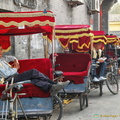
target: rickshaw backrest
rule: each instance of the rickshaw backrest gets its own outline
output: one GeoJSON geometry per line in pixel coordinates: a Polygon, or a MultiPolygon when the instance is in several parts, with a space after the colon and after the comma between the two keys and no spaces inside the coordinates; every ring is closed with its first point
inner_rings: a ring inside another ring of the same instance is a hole
{"type": "Polygon", "coordinates": [[[88,66],[88,64],[91,60],[91,58],[89,54],[81,53],[58,53],[58,56],[56,58],[56,64],[60,64],[60,66],[55,69],[60,70],[64,72],[79,72],[86,71],[88,66]]]}
{"type": "Polygon", "coordinates": [[[58,53],[58,56],[56,58],[56,64],[60,64],[60,66],[55,68],[57,69],[55,70],[59,70],[63,72],[64,79],[63,79],[64,81],[69,80],[75,84],[80,84],[84,83],[84,77],[88,76],[89,74],[90,67],[91,61],[91,56],[89,54],[81,53],[58,53]]]}
{"type": "Polygon", "coordinates": [[[28,70],[32,69],[36,69],[46,75],[51,79],[52,79],[52,64],[50,59],[46,58],[40,58],[38,59],[29,59],[19,60],[20,66],[20,70],[19,68],[18,72],[21,73],[28,70]]]}
{"type": "Polygon", "coordinates": [[[113,57],[114,59],[115,55],[115,52],[113,51],[107,51],[104,53],[110,57],[113,57]]]}

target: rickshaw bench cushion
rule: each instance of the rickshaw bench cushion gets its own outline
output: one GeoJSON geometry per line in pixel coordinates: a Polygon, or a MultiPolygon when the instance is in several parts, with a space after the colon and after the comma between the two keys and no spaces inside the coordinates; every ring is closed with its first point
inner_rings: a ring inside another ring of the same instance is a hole
{"type": "Polygon", "coordinates": [[[57,53],[59,55],[56,58],[56,64],[60,64],[60,66],[56,67],[56,70],[61,70],[63,72],[64,80],[64,81],[69,80],[75,84],[80,84],[84,83],[84,77],[88,75],[88,72],[90,68],[91,60],[91,56],[89,54],[83,53],[57,53]]]}
{"type": "MultiPolygon", "coordinates": [[[[45,92],[38,87],[37,87],[34,85],[30,83],[27,83],[23,84],[23,86],[24,88],[20,91],[17,93],[24,93],[22,96],[22,94],[18,96],[21,98],[25,98],[30,97],[28,98],[34,97],[38,97],[45,98],[50,96],[50,93],[49,92],[45,92]]],[[[5,89],[5,84],[1,84],[0,87],[0,97],[2,95],[2,91],[6,90],[5,89]]],[[[13,95],[14,97],[14,92],[13,95]]]]}
{"type": "MultiPolygon", "coordinates": [[[[51,60],[47,58],[42,58],[38,59],[31,59],[19,60],[20,66],[20,68],[18,72],[21,73],[28,70],[32,69],[36,69],[46,75],[51,79],[52,79],[52,67],[51,60]]],[[[26,93],[26,95],[20,95],[21,98],[30,97],[49,97],[50,95],[50,93],[49,92],[45,92],[38,87],[30,83],[27,83],[23,84],[24,88],[18,93],[26,93]]],[[[1,91],[0,93],[0,97],[1,95],[3,90],[5,90],[5,84],[1,84],[0,86],[0,90],[1,91]]]]}
{"type": "Polygon", "coordinates": [[[82,71],[84,72],[64,72],[63,75],[66,76],[81,76],[82,77],[87,76],[87,71],[82,71]]]}

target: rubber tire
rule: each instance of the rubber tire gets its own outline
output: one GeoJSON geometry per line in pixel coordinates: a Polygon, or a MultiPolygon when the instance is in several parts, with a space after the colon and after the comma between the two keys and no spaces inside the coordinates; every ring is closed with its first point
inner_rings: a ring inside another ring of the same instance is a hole
{"type": "Polygon", "coordinates": [[[110,92],[114,95],[118,94],[119,88],[118,80],[116,79],[114,74],[110,72],[108,74],[107,72],[106,79],[107,77],[106,84],[110,92]],[[112,77],[112,80],[114,80],[116,84],[116,92],[111,89],[108,78],[109,76],[112,77]],[[112,76],[110,76],[110,75],[111,75],[112,76]]]}
{"type": "Polygon", "coordinates": [[[79,99],[80,103],[80,110],[82,110],[86,107],[84,106],[88,107],[88,95],[85,93],[80,93],[79,99]]]}
{"type": "Polygon", "coordinates": [[[100,81],[99,84],[100,92],[100,96],[102,96],[103,92],[102,87],[103,89],[103,81],[100,81]]]}
{"type": "Polygon", "coordinates": [[[60,98],[57,96],[53,96],[53,110],[50,120],[61,120],[63,112],[62,102],[60,98]],[[54,116],[54,113],[57,112],[58,111],[58,115],[56,116],[54,116]],[[58,109],[54,108],[57,106],[59,106],[56,108],[59,108],[59,112],[58,109]]]}

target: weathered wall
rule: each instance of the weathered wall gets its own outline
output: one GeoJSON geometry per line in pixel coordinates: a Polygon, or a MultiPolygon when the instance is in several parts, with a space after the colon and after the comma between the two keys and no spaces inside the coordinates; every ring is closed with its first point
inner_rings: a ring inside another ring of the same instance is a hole
{"type": "Polygon", "coordinates": [[[109,13],[110,8],[114,5],[116,1],[114,0],[104,0],[102,3],[101,7],[102,9],[102,30],[104,30],[107,34],[109,30],[108,26],[109,27],[108,23],[109,13]]]}
{"type": "Polygon", "coordinates": [[[82,5],[76,6],[78,7],[73,7],[72,14],[72,24],[90,24],[90,15],[88,13],[87,9],[87,5],[85,1],[84,0],[84,4],[82,5]]]}
{"type": "Polygon", "coordinates": [[[118,35],[116,36],[120,38],[120,31],[109,31],[109,34],[118,35]]]}
{"type": "Polygon", "coordinates": [[[13,0],[1,0],[0,3],[0,9],[11,11],[14,11],[15,10],[15,6],[14,5],[13,0]]]}
{"type": "Polygon", "coordinates": [[[50,5],[49,9],[50,7],[50,10],[54,12],[56,21],[56,25],[71,24],[72,16],[71,17],[72,12],[72,8],[69,6],[68,5],[66,1],[64,0],[50,0],[49,5],[50,5]]]}

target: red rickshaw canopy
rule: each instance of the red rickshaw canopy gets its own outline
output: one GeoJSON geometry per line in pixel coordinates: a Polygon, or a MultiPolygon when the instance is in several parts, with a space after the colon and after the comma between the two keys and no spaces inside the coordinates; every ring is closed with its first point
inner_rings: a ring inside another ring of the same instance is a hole
{"type": "Polygon", "coordinates": [[[56,38],[60,41],[60,43],[64,49],[65,47],[66,49],[70,47],[71,44],[72,46],[72,50],[74,50],[78,52],[88,52],[88,51],[90,48],[90,42],[91,36],[93,36],[93,34],[91,32],[90,26],[88,25],[56,25],[55,28],[55,34],[56,38]]]}
{"type": "MultiPolygon", "coordinates": [[[[10,12],[0,13],[0,39],[5,38],[2,40],[8,39],[8,36],[21,35],[26,35],[38,33],[43,33],[44,37],[49,38],[47,39],[52,40],[52,36],[54,25],[55,20],[54,17],[53,13],[50,11],[34,11],[30,12],[10,12]]],[[[6,46],[5,48],[3,44],[3,46],[6,50],[6,46]]]]}

